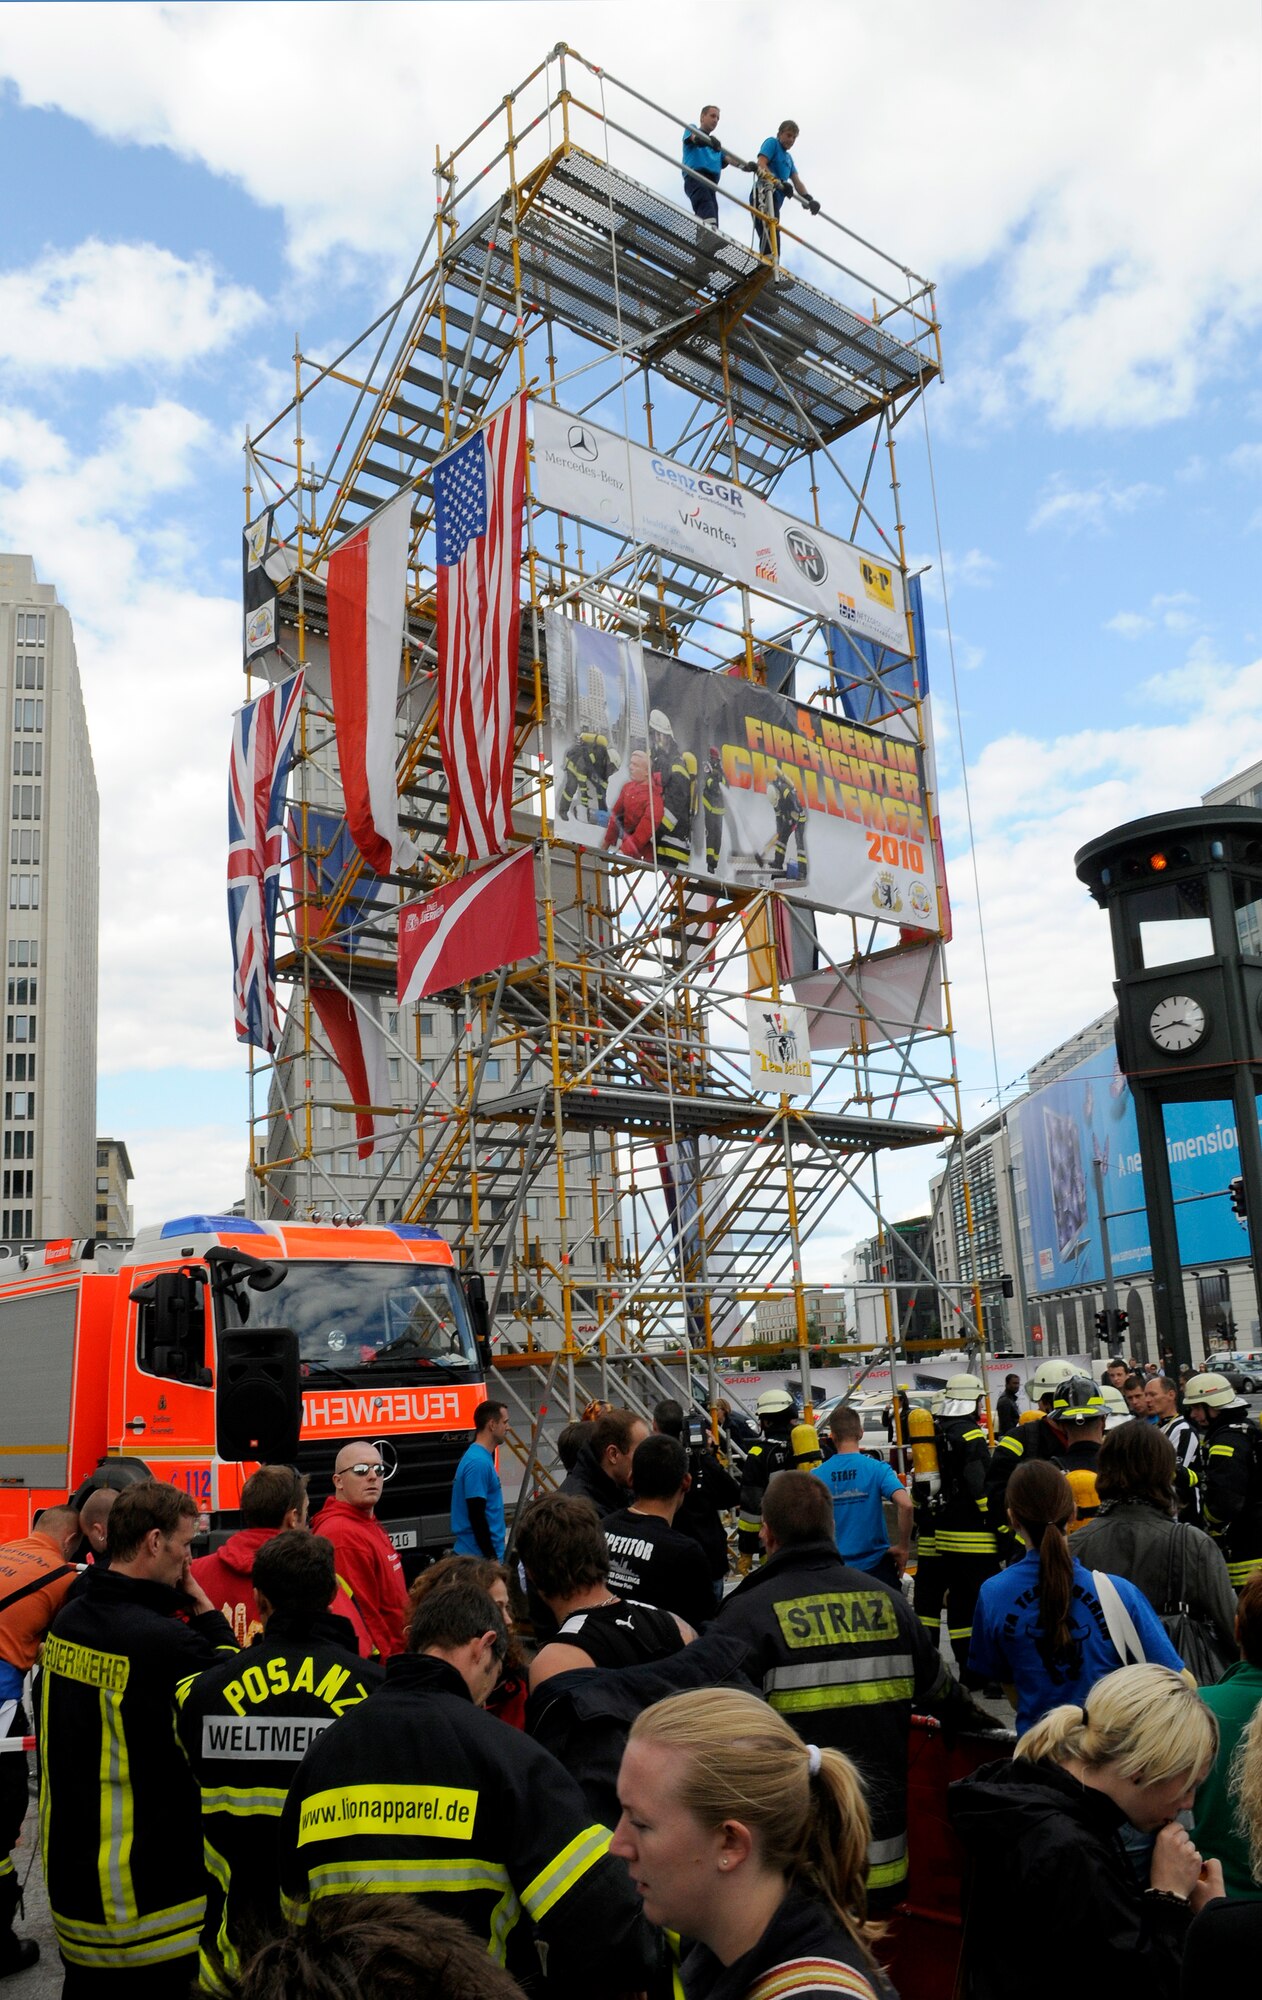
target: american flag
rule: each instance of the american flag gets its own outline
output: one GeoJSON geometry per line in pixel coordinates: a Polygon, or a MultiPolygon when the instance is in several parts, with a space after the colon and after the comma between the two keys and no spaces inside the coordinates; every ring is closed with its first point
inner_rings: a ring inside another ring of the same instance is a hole
{"type": "Polygon", "coordinates": [[[437,630],[441,750],[450,801],[447,852],[480,860],[504,851],[510,830],[519,617],[519,576],[525,452],[525,395],[520,395],[489,424],[440,463],[434,470],[438,620],[437,630]]]}
{"type": "Polygon", "coordinates": [[[234,720],[229,780],[228,904],[234,967],[234,1018],[237,1039],[273,1053],[280,1044],[281,1025],[277,1008],[273,964],[287,782],[305,675],[298,673],[239,710],[234,720]]]}

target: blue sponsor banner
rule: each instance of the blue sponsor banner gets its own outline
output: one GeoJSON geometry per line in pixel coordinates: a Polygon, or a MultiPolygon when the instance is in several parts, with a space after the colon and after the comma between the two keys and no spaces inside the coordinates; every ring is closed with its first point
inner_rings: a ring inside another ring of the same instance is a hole
{"type": "MultiPolygon", "coordinates": [[[[1121,1283],[1153,1268],[1136,1122],[1130,1089],[1109,1050],[1101,1050],[1014,1108],[1012,1117],[1019,1129],[1028,1195],[1035,1287],[1040,1293],[1103,1282],[1103,1264],[1092,1160],[1101,1158],[1110,1249],[1115,1276],[1121,1283]]],[[[1220,1264],[1249,1255],[1246,1227],[1232,1212],[1226,1187],[1239,1170],[1236,1125],[1230,1100],[1166,1105],[1165,1122],[1181,1259],[1185,1265],[1220,1264]]]]}

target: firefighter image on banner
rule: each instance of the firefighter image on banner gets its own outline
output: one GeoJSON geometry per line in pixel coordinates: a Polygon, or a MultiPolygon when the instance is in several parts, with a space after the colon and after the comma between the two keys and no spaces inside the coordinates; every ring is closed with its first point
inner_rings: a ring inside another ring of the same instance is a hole
{"type": "Polygon", "coordinates": [[[918,746],[745,680],[687,665],[551,611],[546,623],[557,834],[580,845],[609,848],[666,872],[704,877],[743,890],[775,889],[793,900],[905,927],[935,929],[938,905],[933,848],[926,814],[923,763],[918,746]]]}

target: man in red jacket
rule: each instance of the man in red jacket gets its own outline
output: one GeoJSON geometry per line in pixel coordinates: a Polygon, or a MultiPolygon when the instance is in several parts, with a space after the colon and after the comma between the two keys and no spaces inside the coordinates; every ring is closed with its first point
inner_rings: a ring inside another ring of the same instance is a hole
{"type": "Polygon", "coordinates": [[[342,1446],[336,1457],[333,1478],[334,1496],[325,1503],[312,1525],[314,1532],[327,1538],[334,1546],[339,1576],[347,1582],[382,1661],[402,1652],[408,1608],[407,1591],[400,1561],[383,1526],[375,1519],[375,1509],[383,1490],[384,1468],[378,1446],[368,1441],[353,1441],[342,1446]]]}
{"type": "MultiPolygon", "coordinates": [[[[220,1610],[231,1626],[239,1646],[248,1647],[264,1625],[252,1584],[252,1570],[259,1548],[283,1531],[304,1530],[308,1527],[308,1501],[305,1478],[289,1465],[259,1466],[242,1487],[239,1511],[242,1528],[209,1554],[191,1563],[192,1574],[215,1608],[220,1610]]],[[[346,1581],[340,1575],[328,1611],[347,1620],[353,1626],[360,1656],[368,1659],[374,1652],[373,1640],[346,1581]]]]}

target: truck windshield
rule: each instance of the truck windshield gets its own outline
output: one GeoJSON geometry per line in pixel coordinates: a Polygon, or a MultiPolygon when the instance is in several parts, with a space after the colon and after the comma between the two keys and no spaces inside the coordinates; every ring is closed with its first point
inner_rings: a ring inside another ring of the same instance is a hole
{"type": "Polygon", "coordinates": [[[466,1310],[453,1273],[446,1268],[412,1264],[310,1262],[289,1263],[282,1283],[268,1292],[255,1292],[242,1283],[223,1293],[225,1322],[228,1326],[289,1327],[297,1334],[304,1371],[343,1374],[362,1368],[400,1367],[475,1373],[479,1366],[466,1310]]]}

